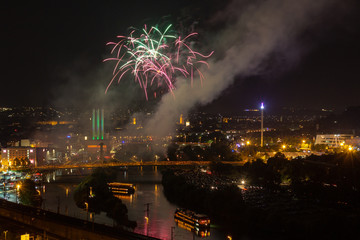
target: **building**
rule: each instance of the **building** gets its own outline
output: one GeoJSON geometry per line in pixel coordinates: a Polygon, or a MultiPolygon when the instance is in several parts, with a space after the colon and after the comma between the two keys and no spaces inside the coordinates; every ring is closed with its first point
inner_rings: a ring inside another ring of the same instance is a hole
{"type": "Polygon", "coordinates": [[[315,145],[319,144],[326,145],[330,147],[339,147],[343,144],[348,140],[353,139],[354,136],[351,134],[325,134],[321,135],[316,135],[315,145]]]}
{"type": "Polygon", "coordinates": [[[36,153],[36,149],[31,147],[8,147],[6,148],[1,148],[1,157],[2,165],[7,165],[10,167],[15,164],[14,163],[15,159],[22,160],[27,159],[29,160],[31,164],[37,165],[36,153]]]}
{"type": "Polygon", "coordinates": [[[347,145],[355,147],[360,148],[360,137],[355,137],[351,139],[347,139],[345,142],[345,145],[347,145]]]}
{"type": "MultiPolygon", "coordinates": [[[[79,151],[78,154],[83,161],[95,160],[97,159],[101,160],[109,154],[109,149],[111,149],[110,144],[109,138],[109,134],[105,132],[105,114],[103,108],[94,108],[92,111],[91,123],[92,135],[91,137],[84,136],[83,140],[81,140],[82,147],[84,152],[79,151]]],[[[135,125],[137,124],[135,116],[132,120],[132,124],[135,125]]]]}
{"type": "Polygon", "coordinates": [[[61,162],[65,154],[64,152],[60,151],[60,149],[47,147],[48,148],[41,147],[37,147],[36,150],[36,166],[45,165],[43,164],[48,163],[53,164],[57,162],[61,162]]]}
{"type": "Polygon", "coordinates": [[[91,117],[92,123],[92,140],[103,140],[104,138],[104,109],[101,109],[97,108],[99,109],[93,109],[92,114],[92,119],[91,117]]]}
{"type": "Polygon", "coordinates": [[[180,115],[179,123],[180,125],[184,125],[184,121],[183,114],[180,115]]]}

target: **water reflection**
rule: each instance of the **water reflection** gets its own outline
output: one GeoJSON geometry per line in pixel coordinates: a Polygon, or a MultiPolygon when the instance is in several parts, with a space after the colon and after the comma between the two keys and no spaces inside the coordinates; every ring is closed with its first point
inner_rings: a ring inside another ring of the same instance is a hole
{"type": "MultiPolygon", "coordinates": [[[[221,239],[226,239],[226,236],[215,229],[211,229],[211,236],[203,238],[193,235],[194,233],[188,231],[177,226],[174,220],[174,215],[175,211],[178,206],[169,203],[163,193],[163,187],[161,183],[161,168],[149,166],[142,167],[129,167],[127,171],[119,170],[118,178],[117,182],[123,182],[135,184],[136,188],[134,195],[118,196],[128,208],[128,215],[130,220],[135,220],[138,225],[134,232],[163,239],[171,239],[172,232],[175,240],[198,239],[214,240],[221,239]]],[[[87,219],[87,212],[77,207],[73,199],[74,190],[84,177],[91,173],[91,169],[67,169],[50,173],[50,182],[47,181],[48,177],[46,173],[46,180],[42,188],[42,194],[44,201],[43,208],[56,212],[59,207],[59,213],[83,219],[87,219]]],[[[105,213],[95,214],[89,213],[89,218],[94,222],[113,226],[113,220],[107,217],[105,213]]]]}

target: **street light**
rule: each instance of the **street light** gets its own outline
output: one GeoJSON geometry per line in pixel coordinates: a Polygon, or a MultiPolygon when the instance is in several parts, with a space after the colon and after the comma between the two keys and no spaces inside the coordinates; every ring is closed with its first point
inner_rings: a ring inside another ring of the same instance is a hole
{"type": "Polygon", "coordinates": [[[8,230],[6,230],[2,232],[5,234],[5,240],[7,239],[7,236],[8,230]]]}
{"type": "Polygon", "coordinates": [[[16,203],[18,203],[18,193],[21,186],[20,184],[17,184],[16,189],[16,203]]]}
{"type": "Polygon", "coordinates": [[[89,203],[85,202],[86,210],[87,218],[87,222],[88,220],[88,204],[89,203]]]}

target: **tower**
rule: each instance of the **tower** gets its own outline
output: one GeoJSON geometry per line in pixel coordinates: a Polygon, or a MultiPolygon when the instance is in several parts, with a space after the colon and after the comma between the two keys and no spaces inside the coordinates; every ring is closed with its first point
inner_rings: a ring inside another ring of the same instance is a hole
{"type": "Polygon", "coordinates": [[[180,115],[179,124],[182,125],[184,124],[183,114],[180,115]]]}
{"type": "Polygon", "coordinates": [[[263,147],[263,115],[264,105],[262,101],[261,105],[260,110],[261,108],[261,142],[260,146],[263,147]]]}

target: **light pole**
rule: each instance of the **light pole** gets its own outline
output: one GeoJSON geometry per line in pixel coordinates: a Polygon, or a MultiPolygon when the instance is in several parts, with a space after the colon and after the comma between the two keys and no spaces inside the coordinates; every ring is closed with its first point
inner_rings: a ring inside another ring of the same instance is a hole
{"type": "Polygon", "coordinates": [[[92,219],[91,217],[92,221],[92,231],[94,231],[94,224],[95,212],[93,212],[91,213],[92,219]]]}
{"type": "Polygon", "coordinates": [[[17,183],[16,190],[16,203],[18,203],[18,195],[20,187],[19,183],[18,185],[17,183]]]}
{"type": "Polygon", "coordinates": [[[171,227],[171,240],[175,239],[174,238],[174,233],[175,227],[171,227]]]}
{"type": "Polygon", "coordinates": [[[7,234],[8,230],[6,230],[2,232],[5,234],[5,240],[7,239],[7,234]]]}
{"type": "Polygon", "coordinates": [[[88,204],[89,203],[85,202],[86,207],[87,221],[89,220],[88,217],[88,204]]]}
{"type": "Polygon", "coordinates": [[[263,115],[264,105],[262,101],[261,105],[260,110],[261,108],[261,142],[260,146],[263,147],[263,115]]]}

